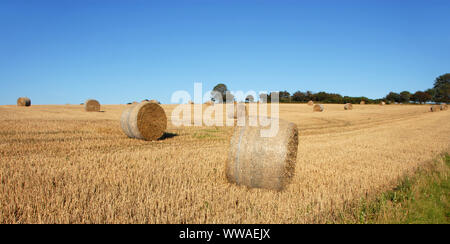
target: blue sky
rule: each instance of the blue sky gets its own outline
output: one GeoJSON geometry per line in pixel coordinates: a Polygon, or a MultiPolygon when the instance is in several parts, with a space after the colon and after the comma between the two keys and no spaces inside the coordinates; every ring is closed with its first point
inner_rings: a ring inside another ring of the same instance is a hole
{"type": "Polygon", "coordinates": [[[113,1],[85,0],[33,1],[1,0],[0,8],[0,104],[15,104],[18,96],[29,96],[34,104],[78,104],[89,98],[96,98],[103,104],[118,104],[146,98],[168,103],[173,92],[177,90],[187,90],[193,94],[194,82],[203,82],[203,90],[208,90],[218,83],[225,83],[230,90],[242,90],[267,91],[286,90],[292,93],[298,90],[325,91],[352,96],[383,97],[390,91],[400,92],[406,90],[414,92],[432,87],[434,79],[439,75],[450,72],[450,0],[408,1],[404,0],[314,1],[229,1],[113,1]]]}

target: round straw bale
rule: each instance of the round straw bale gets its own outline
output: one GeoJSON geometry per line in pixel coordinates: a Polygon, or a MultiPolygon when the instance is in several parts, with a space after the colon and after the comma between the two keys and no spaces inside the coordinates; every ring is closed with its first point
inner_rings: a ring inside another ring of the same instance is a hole
{"type": "Polygon", "coordinates": [[[19,97],[17,100],[17,106],[31,106],[31,100],[27,97],[19,97]]]}
{"type": "Polygon", "coordinates": [[[361,105],[365,105],[365,101],[361,101],[360,104],[361,105]]]}
{"type": "Polygon", "coordinates": [[[353,108],[352,104],[350,103],[346,103],[344,107],[345,110],[352,110],[353,108]]]}
{"type": "Polygon", "coordinates": [[[164,133],[167,127],[167,118],[163,108],[159,104],[147,102],[145,102],[133,106],[128,108],[123,111],[121,118],[121,125],[122,129],[126,135],[132,138],[147,140],[156,140],[160,138],[164,133]]]}
{"type": "Polygon", "coordinates": [[[308,101],[307,105],[308,104],[310,106],[314,105],[314,103],[312,100],[308,101]]]}
{"type": "Polygon", "coordinates": [[[441,106],[439,105],[432,105],[430,108],[430,112],[437,112],[441,110],[441,106]]]}
{"type": "Polygon", "coordinates": [[[316,112],[322,112],[324,110],[324,106],[321,104],[315,104],[313,107],[313,111],[316,112]]]}
{"type": "Polygon", "coordinates": [[[128,121],[129,115],[132,109],[136,106],[135,104],[131,104],[131,106],[127,107],[122,113],[120,121],[121,127],[123,131],[128,137],[133,138],[134,138],[134,135],[133,135],[129,126],[129,122],[128,121]]]}
{"type": "Polygon", "coordinates": [[[248,125],[235,127],[233,135],[230,142],[230,147],[225,169],[227,180],[231,183],[242,185],[252,188],[262,188],[282,191],[291,180],[294,174],[295,169],[298,145],[298,130],[296,125],[280,119],[278,133],[273,137],[261,137],[260,133],[262,129],[266,129],[269,127],[255,126],[248,125]]]}
{"type": "Polygon", "coordinates": [[[92,112],[99,112],[100,110],[100,103],[96,100],[92,99],[88,99],[84,104],[85,108],[85,111],[92,112]]]}
{"type": "Polygon", "coordinates": [[[237,119],[240,117],[248,117],[248,110],[246,104],[242,103],[234,103],[233,110],[229,111],[227,109],[227,117],[231,119],[237,119]]]}
{"type": "Polygon", "coordinates": [[[383,100],[380,104],[380,106],[384,106],[386,104],[383,100]]]}
{"type": "Polygon", "coordinates": [[[448,110],[448,105],[445,103],[441,103],[440,106],[440,110],[444,110],[442,111],[447,110],[448,110]]]}

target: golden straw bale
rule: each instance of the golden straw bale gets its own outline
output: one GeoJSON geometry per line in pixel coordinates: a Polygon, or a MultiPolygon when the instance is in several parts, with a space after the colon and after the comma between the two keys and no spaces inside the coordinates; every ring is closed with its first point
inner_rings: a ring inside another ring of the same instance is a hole
{"type": "Polygon", "coordinates": [[[17,99],[17,106],[31,106],[31,100],[27,97],[21,97],[17,99]]]}
{"type": "Polygon", "coordinates": [[[348,103],[344,105],[344,109],[347,110],[352,110],[353,108],[352,104],[350,103],[348,103]]]}
{"type": "Polygon", "coordinates": [[[298,130],[296,125],[280,119],[278,133],[273,137],[261,137],[260,131],[269,127],[257,126],[236,126],[230,142],[230,147],[225,169],[228,182],[253,188],[262,188],[282,191],[293,177],[295,170],[298,145],[298,130]]]}
{"type": "Polygon", "coordinates": [[[100,110],[100,103],[96,100],[92,99],[88,99],[84,104],[85,108],[85,111],[92,112],[99,112],[100,110]]]}
{"type": "Polygon", "coordinates": [[[122,129],[126,135],[132,138],[147,140],[156,140],[163,136],[164,132],[167,127],[167,118],[163,108],[158,104],[148,102],[144,102],[127,108],[123,111],[121,118],[121,125],[122,129]]]}
{"type": "Polygon", "coordinates": [[[323,112],[324,108],[325,107],[321,104],[315,104],[313,107],[313,111],[316,112],[323,112]]]}
{"type": "Polygon", "coordinates": [[[432,105],[430,108],[430,112],[437,112],[441,110],[441,106],[439,105],[432,105]]]}

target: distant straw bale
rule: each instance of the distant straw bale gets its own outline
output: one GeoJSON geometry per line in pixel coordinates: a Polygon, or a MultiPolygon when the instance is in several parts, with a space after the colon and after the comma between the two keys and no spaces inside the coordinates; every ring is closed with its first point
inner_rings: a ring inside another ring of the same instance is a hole
{"type": "Polygon", "coordinates": [[[448,105],[445,103],[441,103],[440,106],[440,110],[444,111],[447,110],[448,110],[448,105]]]}
{"type": "Polygon", "coordinates": [[[351,103],[347,103],[344,105],[344,109],[347,110],[352,110],[353,108],[352,104],[351,103]]]}
{"type": "Polygon", "coordinates": [[[19,97],[17,100],[17,106],[31,106],[31,100],[27,97],[19,97]]]}
{"type": "Polygon", "coordinates": [[[324,108],[325,107],[321,104],[315,104],[313,107],[313,111],[316,112],[323,112],[324,108]]]}
{"type": "Polygon", "coordinates": [[[432,105],[430,108],[430,112],[437,112],[441,110],[441,106],[439,105],[432,105]]]}
{"type": "Polygon", "coordinates": [[[99,112],[100,110],[100,103],[96,100],[92,99],[88,99],[84,104],[85,108],[85,111],[92,112],[99,112]]]}
{"type": "Polygon", "coordinates": [[[312,100],[308,101],[307,105],[308,104],[310,106],[314,105],[314,103],[312,100]]]}
{"type": "Polygon", "coordinates": [[[365,105],[365,101],[361,101],[360,104],[361,105],[365,105]]]}

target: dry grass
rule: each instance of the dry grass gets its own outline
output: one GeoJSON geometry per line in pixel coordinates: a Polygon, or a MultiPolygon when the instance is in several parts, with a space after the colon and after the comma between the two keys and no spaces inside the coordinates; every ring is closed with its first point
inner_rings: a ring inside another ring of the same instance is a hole
{"type": "MultiPolygon", "coordinates": [[[[439,113],[429,113],[429,106],[400,105],[396,106],[354,105],[353,111],[344,111],[341,105],[328,105],[324,113],[313,113],[310,106],[303,104],[290,104],[280,106],[280,117],[297,124],[299,131],[299,144],[295,176],[285,191],[280,192],[258,189],[250,189],[227,183],[224,170],[232,128],[222,127],[175,127],[168,123],[168,136],[163,140],[151,142],[128,138],[121,130],[119,122],[121,113],[127,105],[102,105],[103,113],[85,113],[82,106],[34,106],[27,108],[12,106],[0,106],[0,223],[318,223],[328,221],[330,216],[363,197],[374,195],[392,188],[400,178],[413,172],[424,162],[431,160],[440,153],[449,149],[450,113],[446,111],[439,113]]],[[[174,105],[163,105],[169,118],[174,105]]]]}

